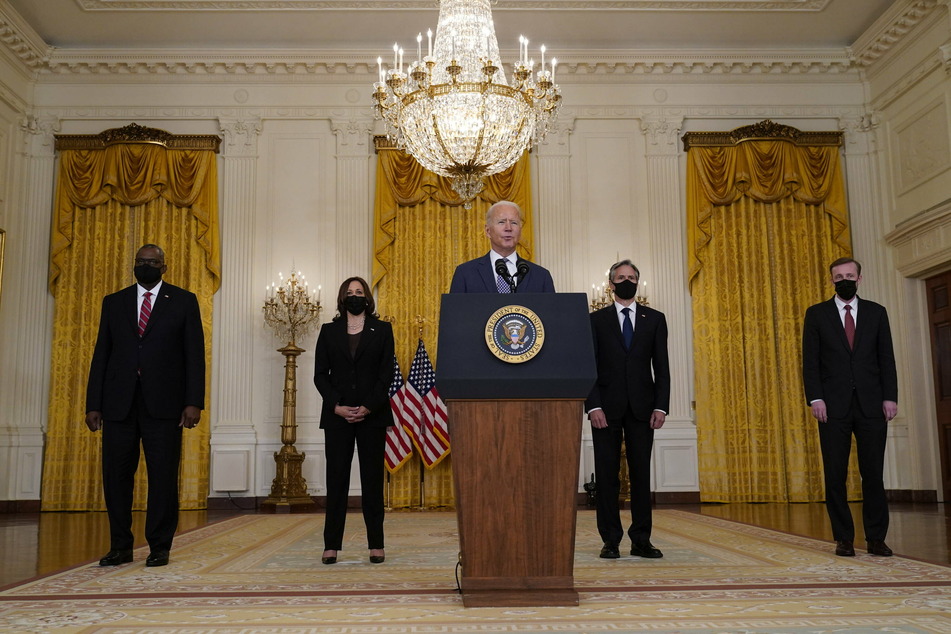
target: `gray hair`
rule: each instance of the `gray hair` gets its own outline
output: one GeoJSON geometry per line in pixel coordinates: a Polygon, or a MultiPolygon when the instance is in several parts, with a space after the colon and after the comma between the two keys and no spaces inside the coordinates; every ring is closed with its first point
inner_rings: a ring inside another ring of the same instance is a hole
{"type": "Polygon", "coordinates": [[[610,268],[608,274],[608,281],[613,283],[614,272],[619,268],[623,266],[628,266],[634,269],[634,270],[639,281],[640,275],[640,271],[629,259],[625,259],[614,264],[610,268]]]}
{"type": "Polygon", "coordinates": [[[524,215],[519,205],[510,201],[502,200],[493,204],[487,211],[485,221],[487,227],[490,223],[491,219],[496,209],[501,207],[508,206],[512,207],[517,211],[520,221],[524,222],[524,215]]]}

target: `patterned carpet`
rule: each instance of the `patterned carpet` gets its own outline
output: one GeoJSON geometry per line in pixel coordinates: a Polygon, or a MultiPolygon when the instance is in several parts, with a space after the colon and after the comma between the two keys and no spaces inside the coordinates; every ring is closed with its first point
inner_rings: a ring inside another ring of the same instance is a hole
{"type": "Polygon", "coordinates": [[[664,559],[648,560],[623,555],[620,560],[601,560],[593,511],[579,511],[574,582],[581,595],[581,606],[569,608],[464,608],[454,586],[458,546],[454,513],[391,513],[386,517],[387,559],[383,565],[369,565],[360,515],[349,515],[347,541],[336,566],[321,565],[323,515],[241,516],[178,536],[169,567],[144,568],[145,550],[137,551],[135,564],[101,569],[95,562],[0,592],[0,631],[111,633],[286,633],[321,632],[382,634],[464,632],[496,633],[589,632],[951,632],[951,568],[899,557],[879,558],[860,553],[856,558],[835,558],[828,543],[676,510],[656,511],[653,543],[664,551],[664,559]]]}

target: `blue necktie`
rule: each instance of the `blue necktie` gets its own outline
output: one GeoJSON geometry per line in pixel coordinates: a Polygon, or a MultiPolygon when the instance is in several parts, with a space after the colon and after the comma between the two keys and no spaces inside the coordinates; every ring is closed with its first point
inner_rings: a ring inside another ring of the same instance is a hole
{"type": "MultiPolygon", "coordinates": [[[[497,274],[497,288],[498,292],[504,294],[511,293],[511,287],[508,282],[504,280],[501,276],[497,274]]],[[[506,263],[506,269],[508,261],[506,257],[501,260],[506,263]]]]}
{"type": "Polygon", "coordinates": [[[631,346],[633,338],[633,325],[630,316],[630,308],[626,307],[621,310],[624,316],[622,327],[622,333],[624,341],[625,349],[629,350],[631,346]]]}

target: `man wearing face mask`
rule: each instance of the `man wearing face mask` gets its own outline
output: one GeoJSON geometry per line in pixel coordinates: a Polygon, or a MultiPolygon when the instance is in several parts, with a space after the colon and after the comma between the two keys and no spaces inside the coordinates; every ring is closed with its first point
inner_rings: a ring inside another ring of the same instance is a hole
{"type": "Polygon", "coordinates": [[[615,303],[591,314],[591,320],[598,377],[585,405],[592,428],[597,494],[597,525],[603,544],[599,557],[613,559],[620,557],[620,543],[624,535],[619,509],[620,482],[619,477],[621,448],[624,443],[630,480],[632,521],[628,534],[632,542],[630,555],[646,558],[659,558],[664,555],[650,541],[652,522],[650,482],[650,462],[654,431],[663,426],[669,406],[670,382],[667,342],[668,331],[665,316],[658,311],[635,303],[640,271],[628,259],[610,266],[608,278],[615,297],[615,303]]]}
{"type": "Polygon", "coordinates": [[[897,414],[897,374],[887,313],[882,305],[856,297],[857,287],[862,282],[861,265],[853,258],[839,258],[830,265],[831,280],[836,292],[832,299],[812,306],[806,310],[803,334],[803,380],[806,399],[813,415],[817,419],[824,472],[826,504],[836,545],[835,555],[854,556],[854,522],[848,505],[846,484],[852,435],[856,440],[857,454],[862,480],[863,505],[862,514],[868,554],[891,557],[892,551],[885,543],[889,520],[883,480],[887,425],[897,414]]]}
{"type": "Polygon", "coordinates": [[[101,566],[113,566],[133,561],[132,507],[134,479],[141,447],[144,452],[148,476],[148,492],[145,536],[151,550],[145,566],[166,566],[178,519],[178,478],[183,428],[192,428],[198,424],[204,402],[205,378],[205,354],[203,330],[197,297],[192,293],[161,280],[167,269],[163,250],[155,244],[145,244],[136,253],[133,272],[138,283],[103,298],[99,330],[88,377],[85,424],[92,432],[102,430],[102,470],[104,497],[110,524],[110,550],[99,562],[101,566]]]}

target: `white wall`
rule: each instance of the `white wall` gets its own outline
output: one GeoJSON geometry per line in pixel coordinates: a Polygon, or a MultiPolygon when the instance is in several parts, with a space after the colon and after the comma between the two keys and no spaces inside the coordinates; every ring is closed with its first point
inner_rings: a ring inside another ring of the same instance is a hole
{"type": "MultiPolygon", "coordinates": [[[[52,133],[93,133],[134,122],[176,133],[221,134],[224,139],[219,164],[223,267],[222,288],[215,300],[214,359],[210,424],[212,428],[212,495],[267,496],[274,471],[272,453],[279,448],[284,364],[277,343],[264,327],[260,310],[265,286],[293,265],[322,287],[325,305],[329,304],[338,281],[351,274],[369,275],[374,169],[370,91],[376,69],[359,64],[336,73],[157,74],[120,62],[118,71],[40,73],[32,84],[7,86],[21,107],[0,110],[0,225],[9,232],[0,325],[0,500],[39,499],[41,433],[45,428],[52,301],[46,290],[46,253],[53,174],[52,133]],[[18,129],[21,114],[32,124],[18,129]]],[[[886,480],[888,488],[935,489],[935,444],[919,432],[933,396],[921,361],[928,330],[922,327],[920,291],[896,274],[891,250],[883,248],[885,233],[936,196],[931,189],[897,200],[881,177],[892,169],[878,129],[870,123],[868,86],[842,53],[818,64],[814,58],[683,71],[682,66],[643,72],[633,60],[628,69],[600,74],[593,65],[567,62],[559,67],[565,103],[557,128],[533,155],[538,260],[552,271],[558,290],[587,292],[617,256],[633,258],[648,283],[650,304],[666,313],[671,329],[672,403],[667,425],[655,436],[654,491],[670,493],[698,491],[693,399],[690,299],[686,289],[684,208],[685,162],[680,136],[691,130],[726,130],[765,119],[809,130],[845,129],[845,155],[856,253],[868,268],[868,287],[892,309],[902,370],[902,415],[893,427],[886,480]]],[[[318,397],[312,385],[312,338],[298,366],[298,448],[307,453],[303,471],[313,494],[323,494],[322,436],[317,426],[318,397]]],[[[947,73],[926,90],[928,97],[887,112],[888,134],[897,135],[916,107],[927,117],[946,111],[947,73]]],[[[594,469],[586,431],[579,486],[594,469]]]]}

